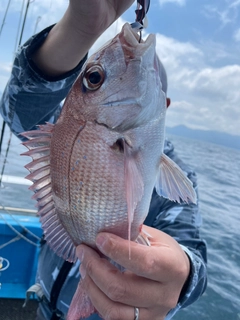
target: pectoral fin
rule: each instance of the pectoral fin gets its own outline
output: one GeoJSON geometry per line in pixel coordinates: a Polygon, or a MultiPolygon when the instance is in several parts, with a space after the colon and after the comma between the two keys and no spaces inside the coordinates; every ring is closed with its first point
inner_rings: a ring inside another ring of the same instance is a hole
{"type": "Polygon", "coordinates": [[[137,204],[141,199],[143,195],[144,186],[141,174],[136,164],[136,160],[133,153],[132,153],[131,149],[125,141],[123,142],[124,146],[124,156],[125,178],[125,184],[126,196],[128,212],[128,237],[130,241],[131,239],[131,225],[133,221],[134,216],[134,212],[136,208],[137,204]]]}
{"type": "Polygon", "coordinates": [[[174,201],[181,203],[181,201],[188,203],[196,203],[196,194],[191,181],[189,180],[177,164],[164,154],[162,154],[160,162],[159,171],[156,182],[155,186],[156,190],[159,195],[169,199],[169,200],[174,201]]]}

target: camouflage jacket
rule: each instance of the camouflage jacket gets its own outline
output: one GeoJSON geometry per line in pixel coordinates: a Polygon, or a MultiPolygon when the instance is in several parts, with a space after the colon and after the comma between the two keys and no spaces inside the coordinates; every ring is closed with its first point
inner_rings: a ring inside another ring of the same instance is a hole
{"type": "MultiPolygon", "coordinates": [[[[11,129],[16,134],[29,130],[36,129],[36,125],[45,123],[46,121],[54,123],[57,119],[60,113],[63,99],[65,98],[72,85],[79,73],[86,58],[73,70],[59,77],[53,78],[48,78],[36,67],[31,59],[31,54],[43,43],[51,28],[49,27],[27,41],[19,50],[15,59],[10,79],[1,98],[0,109],[2,116],[11,129]]],[[[176,307],[170,311],[166,319],[171,319],[174,314],[180,309],[189,305],[198,299],[203,293],[206,287],[207,280],[206,263],[206,243],[200,238],[199,231],[201,223],[201,217],[198,206],[194,204],[178,204],[158,196],[154,190],[148,216],[146,219],[145,224],[155,227],[175,238],[181,246],[188,256],[191,262],[191,270],[189,278],[183,289],[176,307]]],[[[52,286],[63,263],[63,260],[55,255],[45,243],[42,247],[39,259],[37,282],[41,285],[46,300],[50,301],[50,294],[52,286]]],[[[72,297],[74,293],[80,277],[79,270],[79,261],[71,269],[60,291],[57,303],[57,309],[64,315],[67,311],[72,297]]],[[[196,174],[176,156],[172,142],[166,141],[164,152],[180,166],[192,182],[195,189],[197,192],[197,181],[196,174]]],[[[43,302],[40,306],[43,319],[51,319],[51,311],[48,304],[43,302]]],[[[88,319],[100,319],[97,315],[93,315],[88,319]]]]}

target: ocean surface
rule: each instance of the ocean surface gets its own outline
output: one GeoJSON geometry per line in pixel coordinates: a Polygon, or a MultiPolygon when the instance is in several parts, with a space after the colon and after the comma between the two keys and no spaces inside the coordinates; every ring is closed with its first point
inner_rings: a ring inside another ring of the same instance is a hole
{"type": "MultiPolygon", "coordinates": [[[[173,143],[177,152],[185,162],[189,163],[197,173],[198,177],[200,200],[200,208],[203,220],[201,236],[208,242],[208,288],[202,297],[191,306],[180,311],[174,318],[174,320],[240,320],[240,151],[208,143],[175,136],[168,136],[173,143]]],[[[31,200],[32,192],[28,191],[28,186],[23,186],[15,184],[4,183],[0,190],[0,206],[17,207],[31,209],[35,209],[33,200],[31,200]]],[[[27,171],[23,166],[30,161],[29,157],[19,157],[20,153],[27,150],[19,144],[19,140],[13,137],[5,169],[4,174],[14,176],[23,177],[27,175],[27,171]]],[[[3,147],[3,154],[5,153],[9,132],[5,136],[3,147]]],[[[2,169],[4,157],[0,157],[0,169],[2,169]]]]}

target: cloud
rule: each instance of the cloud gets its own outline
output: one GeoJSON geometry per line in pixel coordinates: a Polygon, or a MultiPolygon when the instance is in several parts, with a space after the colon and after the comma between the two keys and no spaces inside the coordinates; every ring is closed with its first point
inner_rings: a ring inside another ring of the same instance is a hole
{"type": "MultiPolygon", "coordinates": [[[[10,2],[9,9],[10,10],[17,10],[18,7],[21,2],[22,4],[22,1],[20,0],[13,0],[10,2]]],[[[4,12],[4,14],[6,10],[8,5],[9,0],[1,0],[0,12],[4,12]]]]}
{"type": "Polygon", "coordinates": [[[233,37],[236,42],[240,42],[240,28],[237,30],[236,31],[233,36],[233,37]]]}
{"type": "MultiPolygon", "coordinates": [[[[35,8],[35,10],[39,10],[40,12],[43,8],[45,11],[52,7],[57,9],[54,11],[58,11],[59,8],[66,8],[68,4],[68,0],[60,0],[56,1],[50,0],[42,0],[40,1],[30,1],[29,8],[29,12],[31,11],[34,6],[35,8]]],[[[20,11],[18,10],[22,7],[23,1],[23,0],[13,0],[10,2],[9,11],[20,11]]],[[[9,0],[1,0],[0,12],[4,12],[6,10],[9,0]]],[[[25,0],[24,7],[25,9],[26,7],[27,1],[25,0]]]]}
{"type": "Polygon", "coordinates": [[[55,23],[61,19],[68,5],[68,1],[66,0],[60,0],[56,1],[50,0],[52,1],[46,0],[42,0],[37,2],[32,2],[32,7],[30,12],[31,16],[36,17],[38,16],[42,18],[41,19],[38,24],[37,31],[39,31],[48,26],[55,23]]]}
{"type": "Polygon", "coordinates": [[[228,6],[231,8],[235,8],[239,6],[240,6],[240,0],[237,0],[235,1],[228,6]]]}
{"type": "Polygon", "coordinates": [[[173,3],[178,5],[183,6],[186,4],[186,0],[159,0],[161,6],[162,5],[169,3],[173,3]]]}
{"type": "Polygon", "coordinates": [[[8,63],[4,63],[0,64],[0,72],[2,73],[3,72],[7,72],[7,73],[11,72],[12,67],[12,63],[10,62],[8,63]]]}
{"type": "Polygon", "coordinates": [[[214,68],[209,64],[208,53],[190,43],[186,43],[157,34],[157,53],[167,69],[169,88],[168,92],[172,100],[172,104],[169,109],[167,115],[167,125],[172,126],[182,124],[194,128],[209,129],[228,132],[234,134],[240,134],[239,130],[240,106],[240,93],[239,89],[240,77],[240,65],[227,65],[222,67],[214,68]]]}
{"type": "MultiPolygon", "coordinates": [[[[4,75],[0,74],[0,100],[1,98],[1,92],[3,92],[7,82],[9,79],[9,75],[4,75]]],[[[0,118],[1,120],[1,115],[0,118]]]]}
{"type": "Polygon", "coordinates": [[[205,16],[211,19],[215,17],[216,17],[220,20],[222,28],[229,24],[233,24],[238,21],[239,16],[239,12],[240,0],[237,0],[229,4],[223,9],[219,9],[219,6],[213,5],[205,5],[204,8],[203,12],[205,16]]]}
{"type": "Polygon", "coordinates": [[[8,63],[1,63],[0,66],[0,92],[3,92],[6,84],[9,79],[9,77],[12,67],[12,63],[10,62],[6,62],[8,63]]]}
{"type": "Polygon", "coordinates": [[[219,10],[217,6],[210,5],[206,5],[204,9],[204,15],[210,19],[217,17],[220,21],[221,22],[221,26],[223,27],[229,23],[233,22],[233,20],[230,14],[229,8],[226,9],[222,11],[219,10]]]}

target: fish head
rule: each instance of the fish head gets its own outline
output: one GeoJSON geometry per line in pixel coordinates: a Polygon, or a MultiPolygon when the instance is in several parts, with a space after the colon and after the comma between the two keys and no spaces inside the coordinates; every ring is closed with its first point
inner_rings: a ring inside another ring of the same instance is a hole
{"type": "Polygon", "coordinates": [[[160,71],[161,65],[155,51],[156,41],[155,35],[150,34],[145,41],[139,41],[139,34],[126,23],[123,27],[120,33],[107,43],[87,60],[69,95],[66,100],[64,108],[75,118],[83,118],[87,121],[93,121],[110,129],[122,132],[142,125],[154,119],[165,116],[166,100],[165,94],[162,90],[162,85],[160,75],[160,71]]]}

